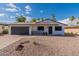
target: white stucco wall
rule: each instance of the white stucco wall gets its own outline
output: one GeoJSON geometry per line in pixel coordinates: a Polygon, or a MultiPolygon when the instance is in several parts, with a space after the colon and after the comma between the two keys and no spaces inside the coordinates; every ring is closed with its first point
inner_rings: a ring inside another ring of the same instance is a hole
{"type": "Polygon", "coordinates": [[[37,31],[37,26],[36,25],[32,25],[31,28],[32,31],[37,31]]]}
{"type": "Polygon", "coordinates": [[[9,28],[8,32],[10,33],[7,34],[11,35],[11,26],[8,26],[9,28]]]}
{"type": "MultiPolygon", "coordinates": [[[[45,26],[44,27],[44,32],[50,33],[48,32],[49,28],[48,30],[49,26],[52,26],[52,35],[64,35],[64,26],[60,25],[56,25],[57,26],[62,26],[62,31],[55,31],[55,25],[49,25],[45,26]]],[[[34,31],[38,31],[37,28],[39,25],[35,25],[37,26],[32,26],[32,30],[34,31]]],[[[41,24],[40,26],[42,26],[41,24]]]]}
{"type": "Polygon", "coordinates": [[[64,35],[64,26],[60,25],[56,25],[58,26],[62,26],[62,31],[55,31],[55,26],[53,26],[53,35],[64,35]]]}
{"type": "MultiPolygon", "coordinates": [[[[42,26],[44,25],[34,25],[36,26],[32,26],[32,31],[38,31],[37,28],[38,26],[42,26]]],[[[44,32],[48,32],[48,26],[44,26],[44,31],[44,32]]]]}

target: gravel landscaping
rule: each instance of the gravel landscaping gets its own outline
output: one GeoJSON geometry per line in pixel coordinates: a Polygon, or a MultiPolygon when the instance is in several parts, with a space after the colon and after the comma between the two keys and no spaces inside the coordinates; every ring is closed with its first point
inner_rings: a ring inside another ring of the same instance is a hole
{"type": "MultiPolygon", "coordinates": [[[[17,36],[15,37],[20,39],[15,42],[9,45],[4,48],[0,49],[0,55],[3,56],[72,56],[70,55],[77,56],[78,55],[79,57],[79,36],[73,36],[75,37],[71,36],[17,36]]],[[[15,40],[15,38],[10,38],[13,39],[15,40]]]]}

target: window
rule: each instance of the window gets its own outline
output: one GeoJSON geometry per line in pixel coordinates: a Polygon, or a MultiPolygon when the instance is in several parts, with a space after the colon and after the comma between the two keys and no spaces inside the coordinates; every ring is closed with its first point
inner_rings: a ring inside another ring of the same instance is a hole
{"type": "Polygon", "coordinates": [[[38,26],[38,30],[40,31],[44,31],[44,26],[38,26]]]}
{"type": "Polygon", "coordinates": [[[61,31],[62,29],[62,27],[60,26],[55,26],[55,31],[61,31]]]}

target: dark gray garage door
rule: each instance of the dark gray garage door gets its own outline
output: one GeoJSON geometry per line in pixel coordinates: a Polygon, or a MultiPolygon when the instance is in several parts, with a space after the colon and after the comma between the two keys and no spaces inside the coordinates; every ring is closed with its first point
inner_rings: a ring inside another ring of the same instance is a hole
{"type": "Polygon", "coordinates": [[[29,27],[11,27],[11,34],[16,35],[29,35],[29,27]]]}

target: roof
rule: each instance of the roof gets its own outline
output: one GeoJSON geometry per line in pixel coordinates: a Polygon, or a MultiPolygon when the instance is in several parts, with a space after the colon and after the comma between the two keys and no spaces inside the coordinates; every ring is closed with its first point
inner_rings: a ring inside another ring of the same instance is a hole
{"type": "Polygon", "coordinates": [[[45,21],[33,22],[19,22],[11,24],[8,25],[19,25],[17,24],[22,25],[34,25],[38,24],[38,25],[42,24],[47,25],[56,25],[61,24],[67,26],[67,25],[53,20],[43,20],[45,21]]]}
{"type": "Polygon", "coordinates": [[[1,25],[8,26],[8,24],[0,24],[1,25]]]}
{"type": "Polygon", "coordinates": [[[65,29],[74,29],[75,27],[75,29],[79,28],[79,26],[66,26],[65,29]]]}

